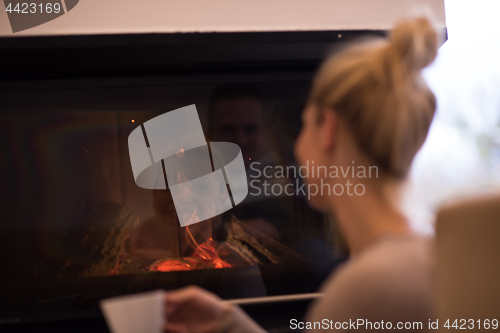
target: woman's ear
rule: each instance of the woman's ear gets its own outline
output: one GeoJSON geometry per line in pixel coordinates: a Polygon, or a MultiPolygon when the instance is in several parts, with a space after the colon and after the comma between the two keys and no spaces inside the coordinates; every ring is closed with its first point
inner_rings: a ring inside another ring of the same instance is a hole
{"type": "Polygon", "coordinates": [[[320,126],[320,148],[326,153],[332,152],[335,148],[336,144],[336,140],[338,129],[338,124],[337,115],[330,109],[326,108],[320,112],[322,112],[322,123],[320,126]]]}

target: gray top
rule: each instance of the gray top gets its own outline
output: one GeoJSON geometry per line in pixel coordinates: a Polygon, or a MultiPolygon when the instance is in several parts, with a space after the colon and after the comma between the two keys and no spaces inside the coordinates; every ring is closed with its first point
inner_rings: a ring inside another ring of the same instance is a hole
{"type": "MultiPolygon", "coordinates": [[[[324,284],[322,288],[324,295],[314,303],[306,318],[305,323],[309,322],[319,322],[323,324],[322,328],[316,323],[316,327],[310,326],[308,332],[324,331],[326,323],[334,328],[336,322],[359,323],[358,329],[373,329],[367,321],[372,323],[374,329],[384,321],[383,328],[387,329],[390,324],[394,330],[400,321],[403,325],[407,322],[411,322],[412,329],[404,331],[428,331],[430,318],[433,322],[432,279],[432,243],[425,238],[414,236],[396,238],[387,237],[380,240],[336,271],[324,284]],[[422,323],[420,327],[413,322],[422,323]]],[[[343,329],[349,330],[354,328],[345,324],[343,329]]]]}

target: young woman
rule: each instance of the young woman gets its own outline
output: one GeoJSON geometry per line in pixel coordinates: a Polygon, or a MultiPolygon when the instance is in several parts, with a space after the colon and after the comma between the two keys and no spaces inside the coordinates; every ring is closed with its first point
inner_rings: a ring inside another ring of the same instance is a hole
{"type": "MultiPolygon", "coordinates": [[[[308,104],[303,113],[303,128],[296,145],[296,158],[302,165],[327,166],[356,166],[356,170],[378,170],[370,179],[350,172],[346,177],[332,178],[321,175],[305,180],[310,184],[316,184],[319,188],[327,182],[332,189],[337,184],[363,184],[356,193],[351,189],[351,196],[346,191],[342,195],[323,193],[312,198],[311,205],[320,210],[335,212],[352,254],[351,260],[341,268],[335,271],[322,288],[324,295],[311,308],[305,320],[313,324],[311,331],[321,330],[318,323],[331,323],[363,320],[365,325],[357,329],[394,329],[411,322],[413,330],[425,331],[432,316],[431,256],[429,245],[426,240],[413,233],[405,217],[398,208],[399,189],[409,170],[414,157],[424,142],[435,111],[436,103],[435,97],[422,78],[420,71],[434,60],[437,53],[438,35],[426,18],[420,18],[399,23],[394,29],[389,40],[381,39],[362,42],[347,49],[326,61],[315,78],[308,104]]],[[[187,288],[167,293],[165,329],[169,332],[263,332],[240,308],[222,302],[214,295],[195,287],[187,288]]]]}

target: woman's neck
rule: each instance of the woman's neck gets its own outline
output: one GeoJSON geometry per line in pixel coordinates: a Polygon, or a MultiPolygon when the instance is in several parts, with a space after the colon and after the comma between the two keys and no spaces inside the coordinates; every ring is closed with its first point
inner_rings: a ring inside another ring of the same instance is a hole
{"type": "Polygon", "coordinates": [[[332,198],[332,207],[350,247],[351,253],[355,255],[361,252],[379,239],[384,236],[400,236],[410,234],[411,230],[405,217],[399,210],[393,202],[391,193],[395,194],[395,186],[386,186],[383,188],[379,184],[365,184],[365,193],[359,197],[355,195],[351,196],[344,195],[332,198]]]}

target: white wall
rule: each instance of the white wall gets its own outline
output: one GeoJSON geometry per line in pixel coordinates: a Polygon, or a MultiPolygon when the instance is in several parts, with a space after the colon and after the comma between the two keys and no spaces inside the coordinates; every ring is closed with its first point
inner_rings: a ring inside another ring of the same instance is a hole
{"type": "Polygon", "coordinates": [[[145,33],[233,31],[270,31],[387,29],[402,18],[417,14],[426,13],[435,19],[437,26],[445,27],[444,8],[443,0],[146,0],[142,1],[132,0],[81,0],[74,9],[57,19],[27,30],[13,34],[2,2],[0,2],[0,36],[59,35],[86,34],[145,33]]]}

